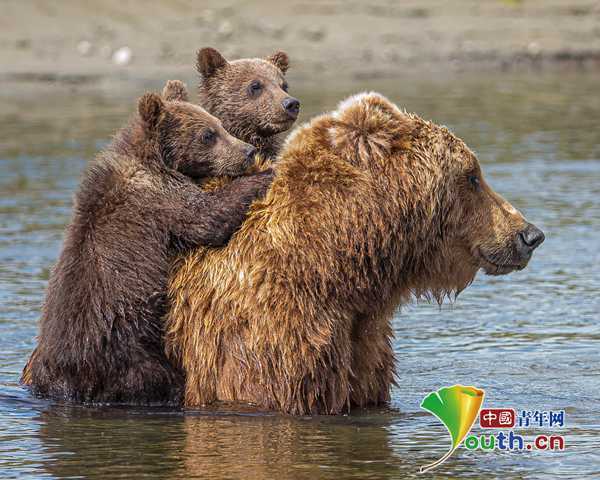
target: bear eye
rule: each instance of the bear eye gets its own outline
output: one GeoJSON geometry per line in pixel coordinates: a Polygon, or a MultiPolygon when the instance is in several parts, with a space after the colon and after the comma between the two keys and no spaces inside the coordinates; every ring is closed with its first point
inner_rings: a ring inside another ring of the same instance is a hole
{"type": "Polygon", "coordinates": [[[249,87],[249,91],[250,95],[254,96],[258,94],[262,89],[262,83],[256,80],[251,83],[249,87]]]}
{"type": "Polygon", "coordinates": [[[281,88],[284,92],[288,92],[288,84],[287,82],[283,82],[282,86],[281,84],[281,88]]]}
{"type": "Polygon", "coordinates": [[[479,191],[481,187],[479,179],[477,175],[471,174],[468,178],[469,182],[475,190],[479,191]]]}
{"type": "Polygon", "coordinates": [[[202,143],[208,146],[209,146],[215,143],[216,137],[216,133],[214,130],[210,129],[206,129],[202,132],[201,139],[202,143]]]}

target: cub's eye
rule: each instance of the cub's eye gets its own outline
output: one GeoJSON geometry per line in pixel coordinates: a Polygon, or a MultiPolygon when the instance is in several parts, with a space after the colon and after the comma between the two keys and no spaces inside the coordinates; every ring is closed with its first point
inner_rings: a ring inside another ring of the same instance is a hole
{"type": "Polygon", "coordinates": [[[285,82],[281,85],[281,87],[284,92],[288,92],[288,84],[289,83],[285,82]]]}
{"type": "Polygon", "coordinates": [[[215,143],[217,135],[215,131],[211,129],[205,129],[202,133],[201,135],[201,139],[202,143],[208,146],[212,145],[215,143]]]}
{"type": "Polygon", "coordinates": [[[251,96],[254,96],[259,94],[263,87],[262,86],[261,82],[257,81],[253,81],[249,86],[249,92],[251,96]]]}
{"type": "Polygon", "coordinates": [[[477,175],[469,175],[468,179],[470,184],[472,185],[475,190],[479,190],[481,187],[479,179],[477,175]]]}

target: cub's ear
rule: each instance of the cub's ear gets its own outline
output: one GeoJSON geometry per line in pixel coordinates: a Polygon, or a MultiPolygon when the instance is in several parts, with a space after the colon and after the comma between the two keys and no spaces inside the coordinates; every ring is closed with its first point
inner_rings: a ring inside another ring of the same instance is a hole
{"type": "Polygon", "coordinates": [[[153,130],[157,127],[165,107],[164,103],[160,95],[156,93],[145,93],[140,99],[138,103],[138,111],[141,119],[144,124],[146,129],[153,130]]]}
{"type": "Polygon", "coordinates": [[[216,49],[210,48],[204,48],[198,51],[197,58],[196,68],[198,72],[203,78],[207,78],[213,75],[218,70],[224,67],[229,63],[227,61],[216,49]]]}
{"type": "Polygon", "coordinates": [[[168,80],[165,85],[162,92],[162,96],[164,100],[169,101],[179,101],[188,102],[188,93],[186,85],[182,81],[178,80],[168,80]]]}
{"type": "Polygon", "coordinates": [[[278,51],[266,58],[267,61],[277,67],[284,75],[287,71],[289,66],[289,57],[284,51],[278,51]]]}

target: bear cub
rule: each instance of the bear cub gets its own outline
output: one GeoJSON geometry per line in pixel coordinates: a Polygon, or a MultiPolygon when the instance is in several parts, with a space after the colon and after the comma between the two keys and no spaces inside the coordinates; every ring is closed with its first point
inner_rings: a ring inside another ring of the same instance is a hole
{"type": "Polygon", "coordinates": [[[262,159],[273,160],[277,156],[280,146],[280,134],[290,129],[299,115],[300,102],[288,94],[288,85],[285,77],[289,64],[289,58],[285,52],[279,51],[264,59],[256,58],[228,61],[214,48],[203,48],[198,52],[196,67],[200,77],[198,92],[200,105],[213,115],[220,119],[225,129],[236,137],[256,147],[262,159]]]}
{"type": "Polygon", "coordinates": [[[138,102],[138,115],[118,134],[113,142],[87,169],[76,197],[72,221],[67,228],[62,251],[50,279],[41,319],[38,344],[25,368],[22,380],[37,395],[89,403],[164,404],[180,403],[184,385],[184,374],[168,361],[164,352],[162,320],[169,269],[175,255],[185,249],[200,245],[223,246],[242,222],[252,201],[264,194],[273,177],[272,170],[237,178],[214,192],[203,192],[195,182],[206,176],[220,175],[239,176],[252,164],[256,149],[229,134],[218,120],[199,107],[186,102],[187,93],[182,82],[168,82],[162,96],[146,93],[138,102]]]}

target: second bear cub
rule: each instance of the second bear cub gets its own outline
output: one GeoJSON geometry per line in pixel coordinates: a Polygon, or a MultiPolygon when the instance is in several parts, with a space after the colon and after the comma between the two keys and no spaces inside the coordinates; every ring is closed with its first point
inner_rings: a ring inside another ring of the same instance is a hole
{"type": "Polygon", "coordinates": [[[225,244],[241,223],[251,202],[266,191],[272,179],[270,171],[238,178],[215,192],[204,192],[191,180],[211,175],[240,175],[253,160],[255,148],[229,135],[218,120],[199,107],[183,101],[185,90],[172,83],[166,90],[165,99],[156,94],[145,94],[138,103],[139,114],[128,127],[122,130],[110,147],[87,169],[76,197],[73,218],[67,229],[62,252],[51,276],[41,319],[38,345],[25,368],[22,380],[37,394],[81,402],[146,404],[180,402],[184,375],[167,360],[164,352],[161,313],[169,268],[174,256],[183,248],[199,245],[219,246],[225,244]]]}

